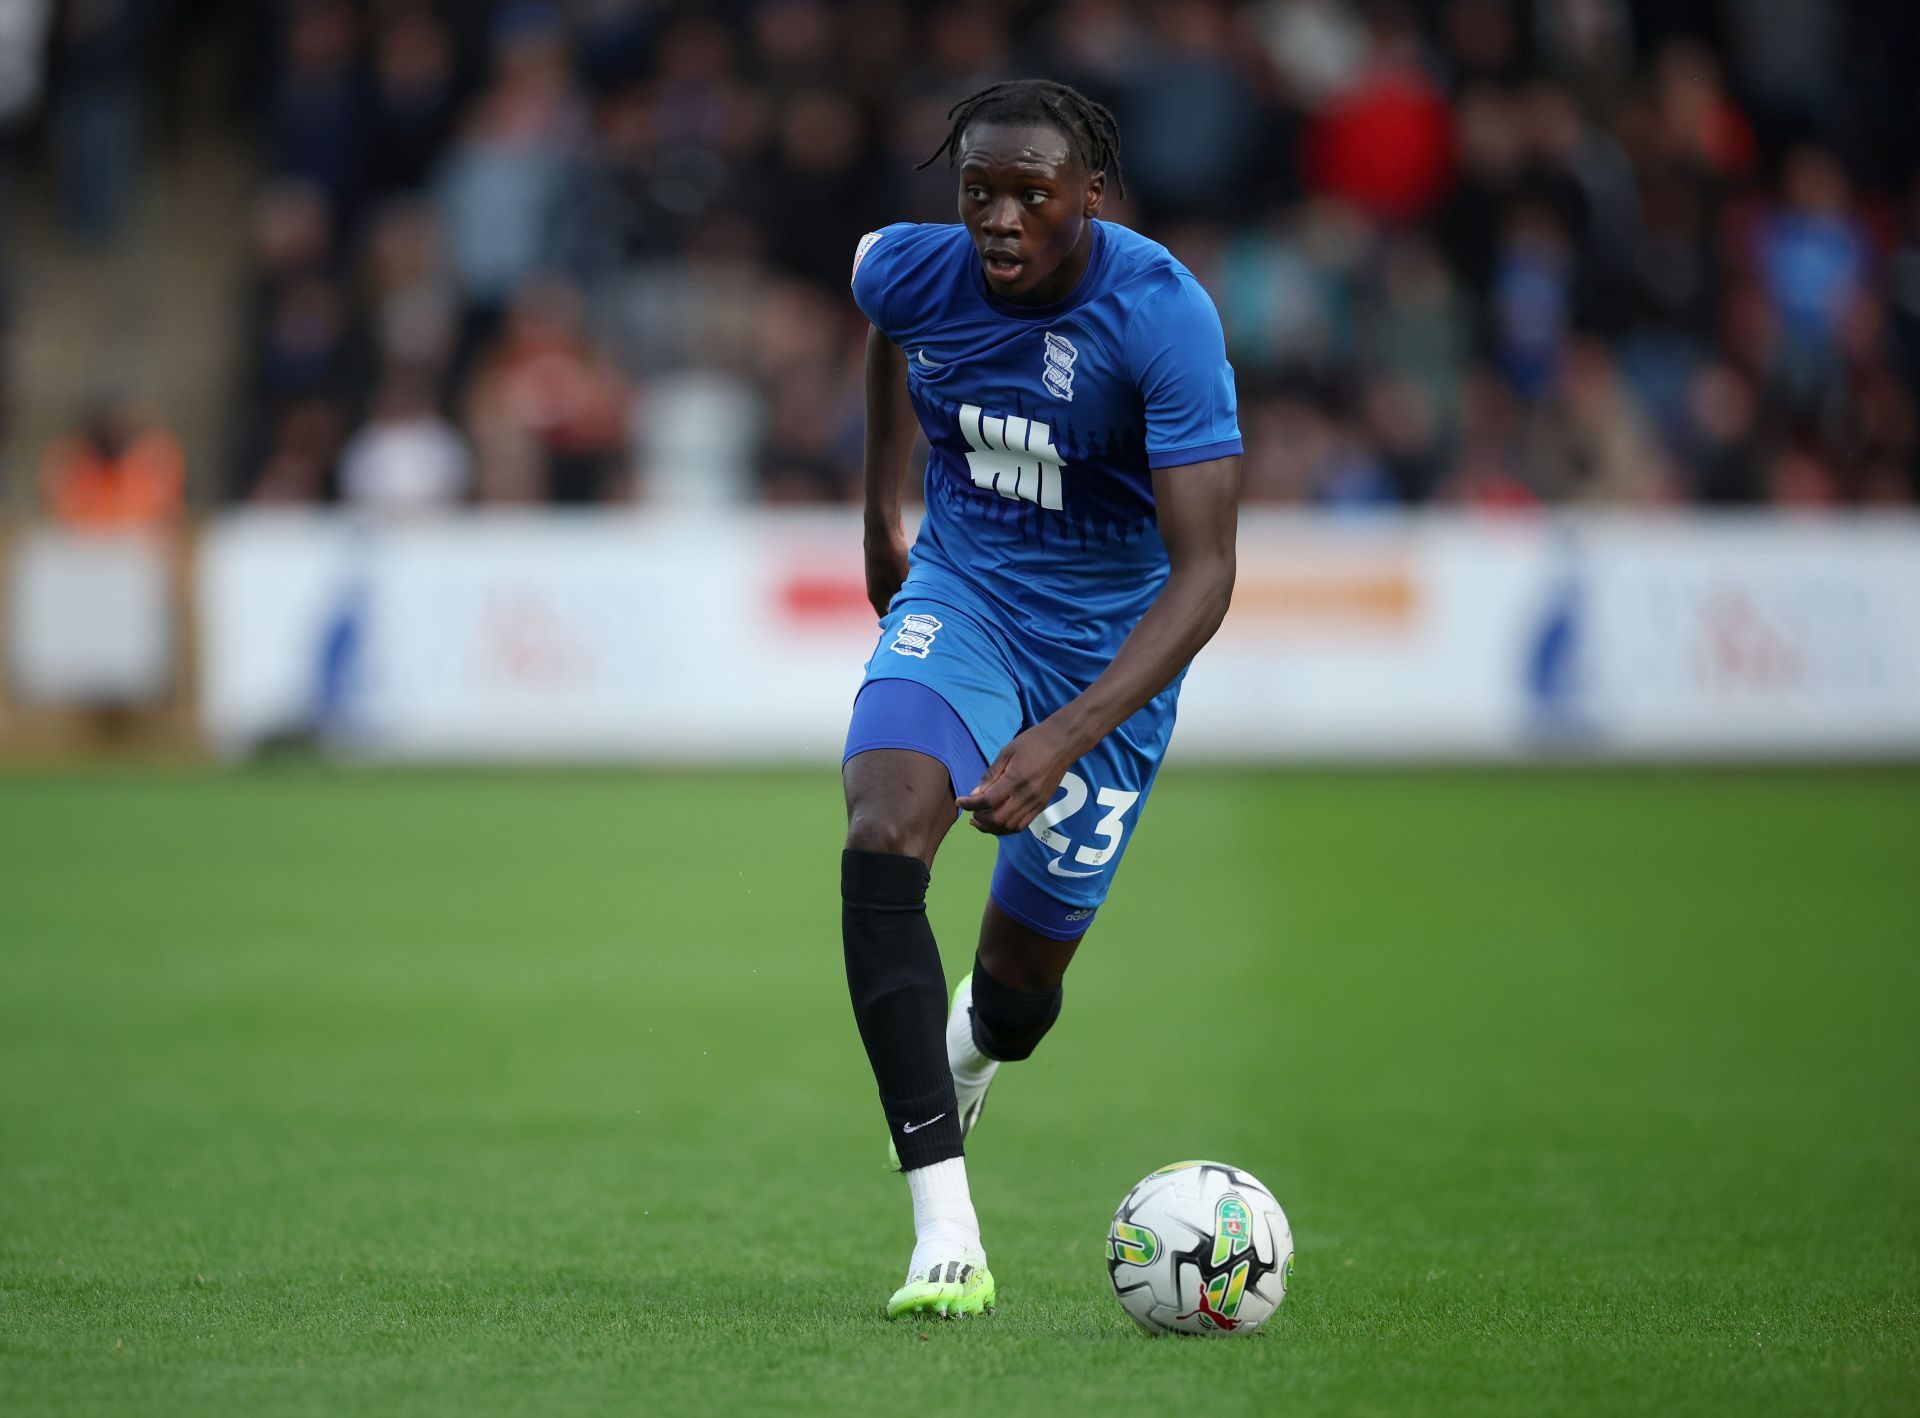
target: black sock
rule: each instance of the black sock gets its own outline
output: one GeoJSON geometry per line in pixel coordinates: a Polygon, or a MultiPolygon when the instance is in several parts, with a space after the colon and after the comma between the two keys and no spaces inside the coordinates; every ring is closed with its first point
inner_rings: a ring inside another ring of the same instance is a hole
{"type": "Polygon", "coordinates": [[[846,971],[853,1008],[903,1170],[927,1166],[963,1154],[954,1087],[945,1052],[946,993],[940,958],[924,905],[930,870],[914,856],[845,850],[842,859],[843,937],[846,971]]]}
{"type": "Polygon", "coordinates": [[[1038,993],[1014,988],[995,979],[976,960],[972,982],[972,1028],[975,1045],[987,1057],[1002,1061],[1026,1060],[1056,1021],[1062,1005],[1063,990],[1060,986],[1038,993]]]}

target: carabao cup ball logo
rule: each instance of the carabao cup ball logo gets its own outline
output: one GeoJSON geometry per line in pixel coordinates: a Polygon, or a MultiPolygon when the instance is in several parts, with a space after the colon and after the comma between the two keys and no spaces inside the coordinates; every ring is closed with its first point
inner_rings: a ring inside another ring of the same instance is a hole
{"type": "Polygon", "coordinates": [[[1211,1265],[1218,1265],[1231,1257],[1244,1253],[1252,1243],[1252,1219],[1250,1211],[1239,1196],[1229,1193],[1221,1198],[1216,1209],[1215,1244],[1211,1260],[1211,1265]]]}
{"type": "MultiPolygon", "coordinates": [[[[1206,1325],[1228,1333],[1239,1327],[1238,1315],[1251,1269],[1251,1259],[1241,1259],[1239,1263],[1207,1280],[1200,1291],[1198,1308],[1176,1317],[1182,1319],[1198,1318],[1206,1325]]],[[[1245,1253],[1252,1245],[1252,1215],[1240,1196],[1229,1193],[1221,1197],[1216,1208],[1214,1243],[1209,1268],[1217,1267],[1245,1253]]]]}
{"type": "Polygon", "coordinates": [[[1043,384],[1050,394],[1067,401],[1072,401],[1074,366],[1078,357],[1077,349],[1068,339],[1050,332],[1044,332],[1043,384]]]}

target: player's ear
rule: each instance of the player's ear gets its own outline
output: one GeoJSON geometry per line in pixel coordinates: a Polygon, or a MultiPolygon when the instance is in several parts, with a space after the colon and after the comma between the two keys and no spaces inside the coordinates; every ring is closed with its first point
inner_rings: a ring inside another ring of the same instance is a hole
{"type": "Polygon", "coordinates": [[[1087,185],[1083,207],[1083,215],[1090,219],[1098,217],[1103,206],[1105,186],[1105,171],[1097,171],[1091,175],[1087,185]]]}

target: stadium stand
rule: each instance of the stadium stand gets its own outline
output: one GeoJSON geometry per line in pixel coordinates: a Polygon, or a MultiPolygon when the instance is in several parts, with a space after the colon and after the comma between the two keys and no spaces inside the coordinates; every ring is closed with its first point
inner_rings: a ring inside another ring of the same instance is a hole
{"type": "Polygon", "coordinates": [[[947,220],[951,179],[912,167],[938,144],[947,103],[994,77],[1043,71],[1075,82],[1120,113],[1130,196],[1111,213],[1167,241],[1218,297],[1239,376],[1250,499],[1349,508],[1391,505],[1911,504],[1915,496],[1920,348],[1920,136],[1902,119],[1908,78],[1920,65],[1920,21],[1896,0],[1695,0],[1691,3],[1343,0],[906,4],[869,0],[709,4],[281,0],[248,6],[183,0],[174,8],[102,4],[94,31],[54,25],[45,97],[33,75],[0,81],[15,116],[45,110],[10,147],[60,171],[64,227],[78,247],[102,248],[127,226],[139,168],[200,162],[189,125],[150,116],[214,106],[257,170],[242,267],[221,266],[241,310],[220,476],[195,475],[196,501],[534,503],[754,497],[781,502],[846,499],[858,474],[860,326],[842,287],[854,238],[888,219],[947,220]],[[194,42],[226,53],[224,92],[181,91],[194,42]],[[431,466],[406,488],[386,476],[418,456],[431,466]]]}

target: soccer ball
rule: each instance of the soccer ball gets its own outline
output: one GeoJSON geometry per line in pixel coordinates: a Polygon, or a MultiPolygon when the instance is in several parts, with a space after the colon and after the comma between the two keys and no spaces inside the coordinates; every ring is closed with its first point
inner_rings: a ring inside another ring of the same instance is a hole
{"type": "Polygon", "coordinates": [[[1292,1273],[1293,1244],[1289,1222],[1272,1193],[1250,1174],[1222,1163],[1189,1160],[1161,1168],[1143,1179],[1123,1200],[1113,1220],[1106,1246],[1110,1279],[1122,1309],[1147,1333],[1250,1334],[1280,1306],[1292,1273]]]}

